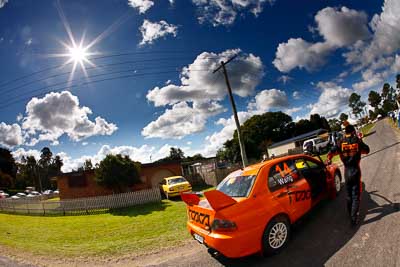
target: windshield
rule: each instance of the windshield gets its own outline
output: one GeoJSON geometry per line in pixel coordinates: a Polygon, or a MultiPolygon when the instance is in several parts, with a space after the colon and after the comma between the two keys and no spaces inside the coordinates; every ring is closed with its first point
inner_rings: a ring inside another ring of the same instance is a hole
{"type": "Polygon", "coordinates": [[[182,177],[179,178],[177,178],[168,180],[168,184],[170,185],[186,182],[186,180],[182,177]]]}
{"type": "Polygon", "coordinates": [[[256,176],[252,175],[253,176],[235,176],[233,177],[229,176],[222,181],[217,187],[217,191],[218,190],[224,193],[229,196],[234,197],[247,197],[250,192],[256,176]]]}

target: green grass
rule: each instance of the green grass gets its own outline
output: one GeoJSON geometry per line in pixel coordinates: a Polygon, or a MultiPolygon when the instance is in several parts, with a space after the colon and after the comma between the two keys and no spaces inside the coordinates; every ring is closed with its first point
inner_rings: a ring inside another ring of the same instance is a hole
{"type": "MultiPolygon", "coordinates": [[[[332,163],[339,164],[341,163],[339,155],[337,155],[332,158],[332,163]]],[[[321,158],[324,163],[327,159],[327,153],[319,156],[321,157],[321,158]]],[[[314,158],[319,159],[317,156],[314,158]]]]}
{"type": "Polygon", "coordinates": [[[52,198],[45,200],[45,202],[51,202],[60,201],[60,198],[59,197],[56,197],[52,198]]]}
{"type": "Polygon", "coordinates": [[[368,124],[361,128],[361,132],[362,132],[364,136],[368,135],[368,134],[375,125],[375,123],[372,123],[368,124]]]}
{"type": "Polygon", "coordinates": [[[106,256],[128,254],[141,254],[161,247],[178,245],[190,237],[186,229],[186,207],[184,203],[178,200],[164,200],[160,203],[154,203],[113,211],[109,213],[84,216],[46,217],[0,214],[0,245],[15,249],[19,251],[26,251],[34,254],[58,257],[99,256],[106,256]]]}

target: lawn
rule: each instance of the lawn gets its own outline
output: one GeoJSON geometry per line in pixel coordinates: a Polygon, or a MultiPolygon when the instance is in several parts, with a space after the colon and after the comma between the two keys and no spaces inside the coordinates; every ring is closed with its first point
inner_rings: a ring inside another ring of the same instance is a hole
{"type": "Polygon", "coordinates": [[[161,247],[177,245],[190,237],[186,229],[186,213],[185,204],[178,199],[174,200],[164,200],[160,203],[152,203],[103,214],[84,216],[46,217],[0,214],[0,244],[17,250],[30,252],[36,255],[42,255],[59,257],[98,256],[106,256],[126,254],[140,254],[161,247]]]}
{"type": "Polygon", "coordinates": [[[364,136],[368,135],[368,134],[375,125],[375,123],[372,123],[368,124],[361,128],[361,132],[362,132],[364,136]]]}

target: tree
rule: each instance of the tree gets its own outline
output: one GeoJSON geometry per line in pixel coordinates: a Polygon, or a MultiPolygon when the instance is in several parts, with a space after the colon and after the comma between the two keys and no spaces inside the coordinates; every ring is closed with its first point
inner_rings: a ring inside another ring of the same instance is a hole
{"type": "Polygon", "coordinates": [[[39,162],[40,171],[39,174],[39,188],[41,192],[45,189],[50,188],[50,181],[49,172],[50,166],[52,162],[52,157],[53,155],[51,151],[48,147],[44,147],[41,151],[41,154],[39,162]]]}
{"type": "Polygon", "coordinates": [[[7,174],[14,178],[16,177],[17,170],[17,166],[15,161],[12,155],[10,150],[4,148],[0,148],[0,172],[1,170],[3,174],[7,174]]]}
{"type": "Polygon", "coordinates": [[[368,101],[370,105],[376,109],[378,108],[382,100],[381,96],[380,95],[380,94],[375,91],[370,91],[368,97],[368,101]]]}
{"type": "Polygon", "coordinates": [[[348,120],[348,115],[344,113],[341,113],[339,117],[339,119],[343,124],[343,122],[348,120]]]}
{"type": "Polygon", "coordinates": [[[117,155],[113,155],[109,154],[100,163],[98,168],[95,171],[95,176],[96,182],[100,185],[104,186],[113,190],[113,192],[119,193],[128,191],[128,188],[135,184],[140,183],[140,163],[132,161],[128,156],[117,155]]]}
{"type": "Polygon", "coordinates": [[[53,158],[49,167],[50,169],[50,174],[51,176],[58,175],[62,173],[61,169],[63,165],[63,162],[61,158],[57,155],[54,159],[53,158]]]}
{"type": "Polygon", "coordinates": [[[174,160],[182,160],[184,157],[184,153],[180,148],[176,148],[172,147],[171,146],[170,151],[169,159],[174,160]]]}
{"type": "Polygon", "coordinates": [[[341,123],[338,119],[334,118],[329,120],[329,124],[331,129],[331,131],[340,131],[341,129],[341,123]]]}
{"type": "Polygon", "coordinates": [[[204,157],[199,153],[192,156],[189,156],[185,158],[184,159],[185,162],[196,161],[205,159],[205,157],[204,157]]]}
{"type": "Polygon", "coordinates": [[[352,93],[349,98],[349,106],[352,110],[353,114],[359,117],[362,112],[365,105],[366,105],[365,103],[361,101],[361,96],[356,93],[352,93]]]}
{"type": "Polygon", "coordinates": [[[329,131],[331,130],[328,122],[325,117],[322,117],[318,114],[311,114],[310,117],[310,121],[313,126],[314,129],[325,129],[329,131]]]}
{"type": "Polygon", "coordinates": [[[93,165],[91,161],[91,159],[86,159],[83,165],[83,169],[84,171],[91,170],[93,169],[93,165]]]}

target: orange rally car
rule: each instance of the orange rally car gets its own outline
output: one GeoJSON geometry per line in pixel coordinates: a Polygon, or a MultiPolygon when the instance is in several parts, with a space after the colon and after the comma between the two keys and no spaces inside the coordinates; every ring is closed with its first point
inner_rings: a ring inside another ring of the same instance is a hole
{"type": "Polygon", "coordinates": [[[326,166],[320,161],[306,155],[295,155],[275,159],[250,166],[229,174],[218,186],[216,190],[204,192],[205,199],[201,200],[196,193],[181,193],[182,200],[187,204],[188,221],[187,226],[191,235],[198,241],[208,247],[210,252],[216,252],[230,258],[241,257],[259,252],[269,255],[279,253],[286,245],[290,236],[290,226],[324,198],[334,199],[341,188],[341,174],[339,168],[333,164],[326,166]]]}

